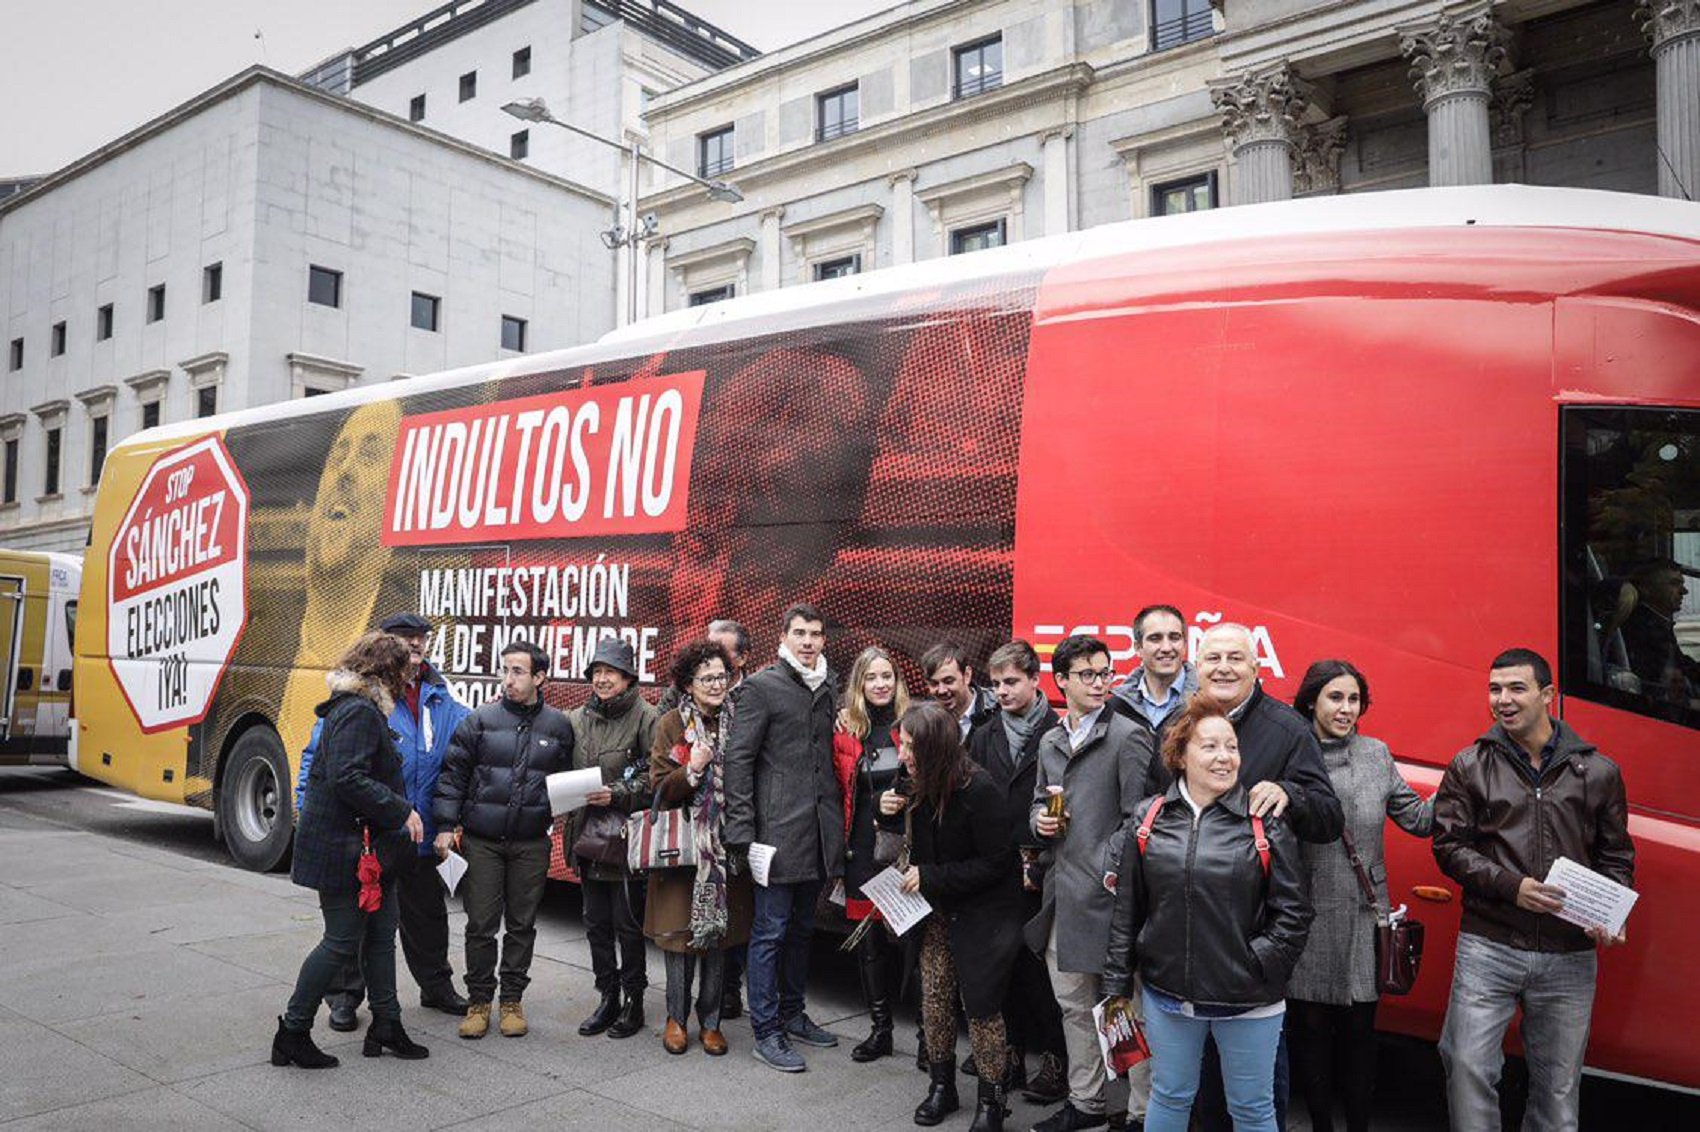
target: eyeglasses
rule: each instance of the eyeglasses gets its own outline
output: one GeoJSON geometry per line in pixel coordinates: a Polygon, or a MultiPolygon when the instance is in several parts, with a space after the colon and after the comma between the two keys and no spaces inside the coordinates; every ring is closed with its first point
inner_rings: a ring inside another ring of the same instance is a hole
{"type": "Polygon", "coordinates": [[[1113,668],[1095,669],[1076,670],[1068,675],[1078,679],[1083,684],[1106,683],[1113,679],[1115,675],[1113,668]]]}
{"type": "Polygon", "coordinates": [[[730,679],[728,674],[722,673],[711,675],[699,676],[694,678],[695,683],[706,688],[713,688],[727,685],[730,679]]]}

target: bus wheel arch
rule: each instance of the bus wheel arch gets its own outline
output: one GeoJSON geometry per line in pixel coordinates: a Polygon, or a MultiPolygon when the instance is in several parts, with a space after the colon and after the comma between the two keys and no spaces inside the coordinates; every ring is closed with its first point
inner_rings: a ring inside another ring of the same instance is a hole
{"type": "Polygon", "coordinates": [[[276,730],[264,717],[254,717],[234,727],[224,746],[215,786],[215,808],[217,831],[237,863],[252,871],[269,872],[280,868],[288,859],[294,831],[293,788],[288,759],[276,730]]]}

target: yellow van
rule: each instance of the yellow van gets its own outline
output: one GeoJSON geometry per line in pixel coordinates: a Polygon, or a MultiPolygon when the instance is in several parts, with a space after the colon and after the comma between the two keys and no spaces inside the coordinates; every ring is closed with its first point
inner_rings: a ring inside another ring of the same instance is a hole
{"type": "Polygon", "coordinates": [[[67,762],[72,706],[72,653],[82,566],[80,558],[64,553],[0,550],[0,665],[4,665],[0,701],[0,765],[67,762]]]}

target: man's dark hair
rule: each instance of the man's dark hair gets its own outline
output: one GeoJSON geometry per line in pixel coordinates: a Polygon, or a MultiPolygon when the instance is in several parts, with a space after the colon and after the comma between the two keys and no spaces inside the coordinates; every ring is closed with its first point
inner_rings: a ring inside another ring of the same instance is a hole
{"type": "Polygon", "coordinates": [[[729,676],[733,667],[729,656],[723,646],[717,641],[704,639],[687,644],[673,659],[670,672],[671,683],[681,696],[688,695],[697,670],[707,662],[718,659],[723,663],[729,676]]]}
{"type": "Polygon", "coordinates": [[[987,662],[987,673],[1002,668],[1014,668],[1035,679],[1041,674],[1041,661],[1035,649],[1026,640],[1016,639],[1001,646],[991,653],[987,662]]]}
{"type": "Polygon", "coordinates": [[[1052,659],[1052,671],[1059,685],[1068,677],[1074,661],[1083,658],[1089,658],[1099,653],[1110,654],[1109,647],[1101,639],[1080,633],[1065,638],[1055,649],[1052,659]]]}
{"type": "Polygon", "coordinates": [[[1681,565],[1672,558],[1664,557],[1652,557],[1638,561],[1631,566],[1628,573],[1629,580],[1638,586],[1665,573],[1684,574],[1681,565]]]}
{"type": "Polygon", "coordinates": [[[787,632],[795,621],[816,622],[825,627],[825,619],[817,607],[810,603],[804,602],[796,602],[787,608],[782,618],[781,629],[782,635],[787,632]]]}
{"type": "Polygon", "coordinates": [[[1294,696],[1293,705],[1308,723],[1313,719],[1316,703],[1324,687],[1333,680],[1342,676],[1350,676],[1356,681],[1360,694],[1360,714],[1367,713],[1371,702],[1370,691],[1365,677],[1350,661],[1339,659],[1324,659],[1312,663],[1306,671],[1294,696]]]}
{"type": "Polygon", "coordinates": [[[735,649],[739,656],[746,657],[750,654],[751,642],[749,633],[741,623],[728,619],[715,619],[709,623],[707,630],[708,634],[728,633],[733,635],[735,649]]]}
{"type": "Polygon", "coordinates": [[[1136,644],[1143,639],[1144,625],[1147,618],[1155,614],[1164,613],[1171,615],[1181,622],[1184,632],[1185,626],[1185,617],[1177,607],[1167,604],[1153,604],[1143,608],[1136,614],[1133,624],[1133,636],[1136,644]]]}
{"type": "Polygon", "coordinates": [[[1552,685],[1553,681],[1551,668],[1548,662],[1542,655],[1528,648],[1512,648],[1504,651],[1494,658],[1489,670],[1525,666],[1531,667],[1537,686],[1544,688],[1552,685]]]}
{"type": "Polygon", "coordinates": [[[951,640],[945,640],[934,645],[925,651],[920,659],[920,665],[926,678],[931,679],[938,670],[946,664],[954,662],[960,671],[966,675],[970,669],[967,652],[962,646],[951,640]]]}
{"type": "Polygon", "coordinates": [[[540,647],[528,640],[521,638],[514,638],[501,651],[500,656],[504,658],[510,655],[522,654],[528,657],[533,676],[541,672],[547,674],[550,662],[548,656],[540,647]]]}

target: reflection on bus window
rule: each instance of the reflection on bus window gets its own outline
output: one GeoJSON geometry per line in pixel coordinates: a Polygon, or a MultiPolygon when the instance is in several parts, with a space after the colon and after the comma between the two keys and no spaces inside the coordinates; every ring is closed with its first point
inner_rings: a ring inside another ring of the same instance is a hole
{"type": "Polygon", "coordinates": [[[1564,683],[1567,693],[1700,728],[1700,412],[1653,409],[1566,409],[1563,416],[1564,683]]]}

